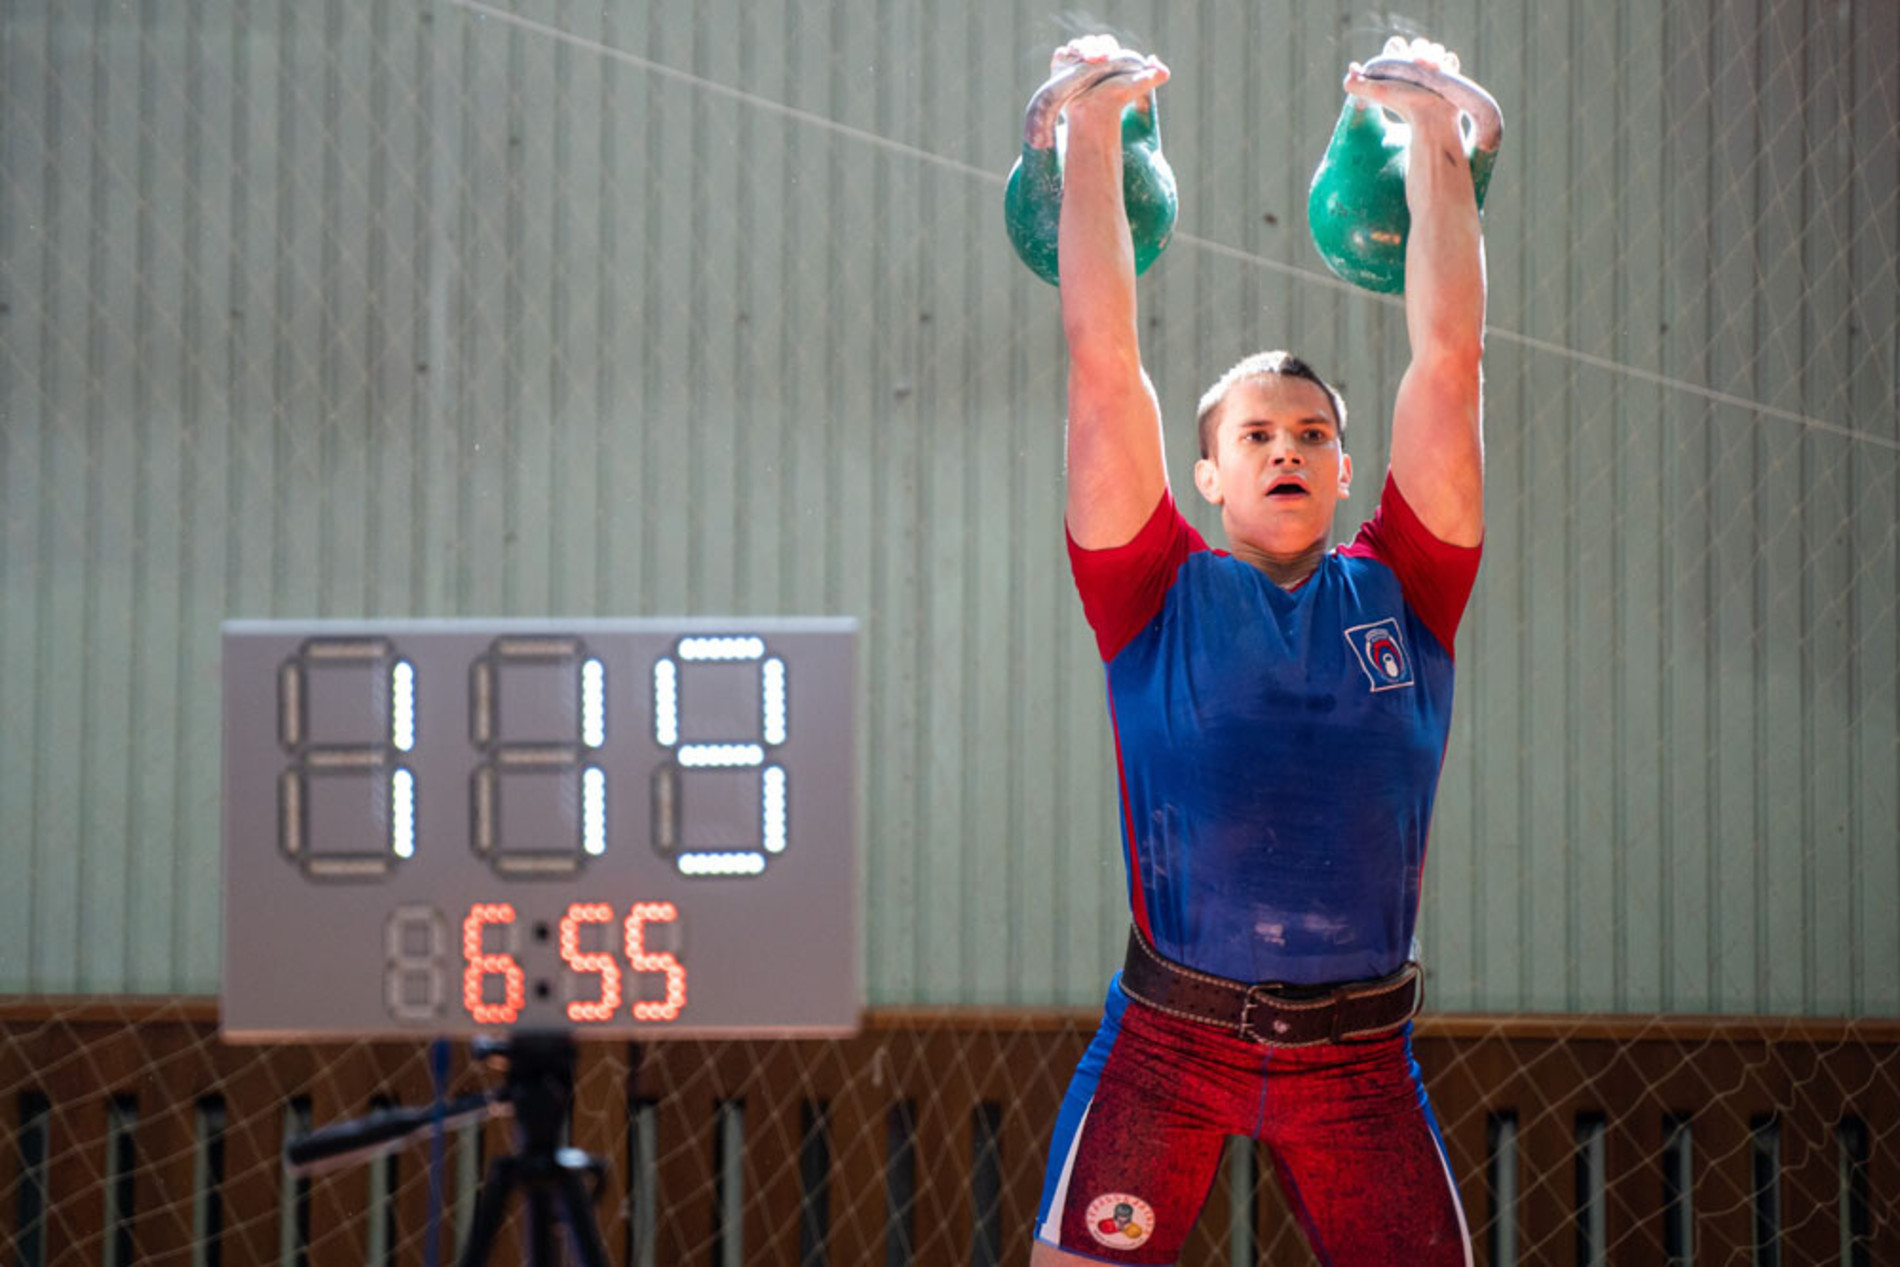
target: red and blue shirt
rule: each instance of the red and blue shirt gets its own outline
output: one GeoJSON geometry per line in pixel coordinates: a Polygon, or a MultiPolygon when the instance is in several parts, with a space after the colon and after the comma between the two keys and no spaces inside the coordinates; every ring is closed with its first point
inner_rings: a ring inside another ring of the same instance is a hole
{"type": "Polygon", "coordinates": [[[1104,661],[1118,764],[1125,860],[1133,917],[1161,953],[1187,966],[1235,980],[1310,984],[1377,978],[1401,967],[1411,949],[1432,808],[1452,715],[1454,634],[1475,578],[1481,549],[1451,546],[1431,535],[1388,477],[1378,510],[1349,543],[1326,554],[1312,577],[1288,592],[1246,561],[1207,546],[1166,494],[1136,538],[1110,550],[1084,550],[1069,540],[1071,567],[1104,661]]]}

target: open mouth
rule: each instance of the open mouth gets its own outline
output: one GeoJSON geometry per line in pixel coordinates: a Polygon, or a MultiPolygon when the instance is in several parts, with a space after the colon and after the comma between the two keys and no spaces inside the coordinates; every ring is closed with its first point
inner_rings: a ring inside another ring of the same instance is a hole
{"type": "Polygon", "coordinates": [[[1303,498],[1311,495],[1309,490],[1301,483],[1291,480],[1282,480],[1269,488],[1266,495],[1270,498],[1278,499],[1303,498]]]}

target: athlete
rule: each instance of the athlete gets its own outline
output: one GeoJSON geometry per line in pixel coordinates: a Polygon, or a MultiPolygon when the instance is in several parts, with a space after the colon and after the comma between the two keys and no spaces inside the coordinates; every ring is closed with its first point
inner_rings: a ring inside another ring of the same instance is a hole
{"type": "MultiPolygon", "coordinates": [[[[1456,109],[1431,91],[1349,70],[1346,91],[1410,123],[1405,311],[1412,358],[1394,400],[1389,470],[1374,514],[1348,545],[1328,549],[1336,507],[1354,488],[1341,397],[1296,356],[1259,353],[1228,370],[1201,400],[1195,490],[1219,510],[1229,549],[1212,551],[1176,510],[1165,471],[1158,402],[1139,359],[1132,246],[1121,194],[1121,112],[1168,80],[1167,67],[1092,35],[1057,50],[1057,69],[1084,61],[1120,69],[1069,104],[1059,248],[1061,304],[1070,357],[1066,521],[1074,577],[1104,661],[1117,751],[1132,927],[1126,965],[1110,985],[1103,1022],[1073,1079],[1054,1132],[1031,1262],[1173,1263],[1199,1213],[1229,1133],[1263,1140],[1286,1199],[1320,1261],[1330,1264],[1468,1264],[1469,1238],[1451,1171],[1410,1050],[1410,1021],[1422,996],[1412,946],[1426,836],[1451,713],[1453,636],[1475,576],[1482,534],[1481,359],[1485,286],[1480,224],[1456,109]]],[[[1436,43],[1396,41],[1386,52],[1448,70],[1456,59],[1436,43]]]]}

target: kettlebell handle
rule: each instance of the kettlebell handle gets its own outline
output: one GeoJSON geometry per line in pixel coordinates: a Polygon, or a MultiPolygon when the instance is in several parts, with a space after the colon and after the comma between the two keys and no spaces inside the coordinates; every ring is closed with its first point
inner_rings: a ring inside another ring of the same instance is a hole
{"type": "Polygon", "coordinates": [[[1366,78],[1402,81],[1433,92],[1456,106],[1473,119],[1475,149],[1487,153],[1494,153],[1498,150],[1503,130],[1502,113],[1494,97],[1474,81],[1460,74],[1427,67],[1404,57],[1380,56],[1367,61],[1361,68],[1366,78]]]}
{"type": "MultiPolygon", "coordinates": [[[[1146,68],[1146,60],[1136,55],[1125,52],[1102,63],[1079,62],[1056,71],[1033,95],[1025,112],[1023,133],[1025,146],[1048,151],[1054,148],[1057,119],[1069,102],[1110,78],[1136,74],[1146,68]]],[[[1141,108],[1152,118],[1154,103],[1152,92],[1141,103],[1141,108]]]]}

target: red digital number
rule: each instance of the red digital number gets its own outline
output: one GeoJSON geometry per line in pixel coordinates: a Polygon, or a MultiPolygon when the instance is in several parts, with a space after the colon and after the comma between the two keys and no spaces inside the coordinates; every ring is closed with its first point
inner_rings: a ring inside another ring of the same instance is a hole
{"type": "Polygon", "coordinates": [[[635,1001],[631,1011],[636,1020],[671,1021],[677,1019],[687,1000],[686,970],[671,953],[647,953],[645,946],[645,931],[647,923],[671,923],[678,917],[677,908],[670,902],[635,904],[625,922],[625,951],[633,972],[663,974],[666,980],[664,1001],[635,1001]]]}
{"type": "Polygon", "coordinates": [[[489,925],[513,926],[516,916],[515,908],[509,903],[472,905],[463,925],[465,967],[464,980],[464,1007],[478,1024],[511,1024],[517,1019],[525,1003],[525,975],[511,953],[489,953],[483,948],[484,930],[489,925]],[[491,975],[502,975],[505,985],[503,1002],[491,1003],[484,1001],[484,982],[491,975]]]}
{"type": "Polygon", "coordinates": [[[583,925],[610,924],[614,921],[614,909],[605,903],[578,903],[570,905],[560,925],[560,950],[563,961],[576,973],[597,975],[599,979],[597,997],[592,1000],[573,1000],[567,1003],[566,1014],[574,1022],[599,1022],[609,1020],[618,1009],[622,999],[621,971],[613,955],[605,952],[585,952],[580,949],[580,932],[583,925]]]}

